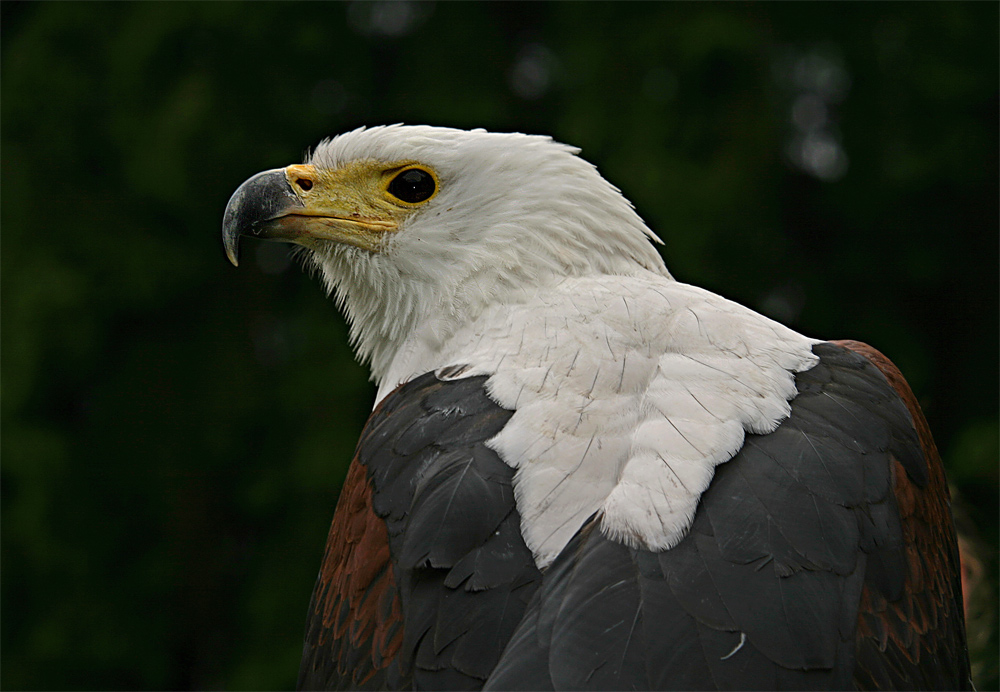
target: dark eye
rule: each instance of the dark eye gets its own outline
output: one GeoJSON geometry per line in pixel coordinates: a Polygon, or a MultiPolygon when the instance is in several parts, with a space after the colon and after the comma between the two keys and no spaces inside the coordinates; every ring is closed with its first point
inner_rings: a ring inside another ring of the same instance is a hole
{"type": "Polygon", "coordinates": [[[436,183],[434,177],[426,171],[418,168],[411,168],[400,173],[389,183],[388,192],[403,202],[414,204],[427,200],[435,193],[436,183]]]}

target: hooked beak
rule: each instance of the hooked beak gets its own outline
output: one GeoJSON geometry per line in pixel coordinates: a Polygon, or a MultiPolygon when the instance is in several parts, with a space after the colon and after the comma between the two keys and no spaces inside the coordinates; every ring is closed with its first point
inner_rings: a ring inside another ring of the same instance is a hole
{"type": "Polygon", "coordinates": [[[293,165],[284,168],[265,171],[248,179],[232,195],[224,214],[222,232],[224,247],[230,261],[237,266],[239,239],[244,236],[289,242],[316,249],[331,242],[350,245],[372,252],[383,250],[388,235],[397,230],[402,211],[379,199],[382,190],[373,181],[369,165],[348,167],[335,171],[322,170],[310,165],[293,165]]]}
{"type": "Polygon", "coordinates": [[[304,205],[292,189],[283,169],[274,169],[259,173],[243,183],[231,196],[224,214],[222,231],[224,247],[228,258],[234,266],[238,266],[239,238],[244,235],[266,238],[277,238],[273,233],[276,226],[274,222],[297,210],[304,209],[304,205]]]}

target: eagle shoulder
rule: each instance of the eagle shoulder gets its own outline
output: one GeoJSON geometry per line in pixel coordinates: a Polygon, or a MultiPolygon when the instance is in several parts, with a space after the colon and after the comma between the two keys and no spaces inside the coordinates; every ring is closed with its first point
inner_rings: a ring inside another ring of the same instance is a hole
{"type": "Polygon", "coordinates": [[[329,689],[367,687],[443,689],[479,688],[492,671],[538,584],[540,574],[520,534],[520,522],[512,486],[513,471],[484,443],[504,426],[512,414],[487,397],[484,376],[449,379],[447,373],[428,372],[397,388],[378,404],[361,436],[348,481],[362,487],[363,502],[352,501],[352,486],[346,485],[333,522],[324,566],[314,592],[305,654],[300,674],[300,687],[329,689]],[[360,517],[382,541],[356,541],[348,529],[360,517]],[[376,574],[369,592],[342,587],[376,574]],[[378,591],[384,586],[393,593],[389,603],[384,603],[378,591]],[[324,654],[336,660],[323,663],[324,654]]]}
{"type": "Polygon", "coordinates": [[[813,347],[819,364],[795,375],[796,391],[788,418],[772,433],[750,434],[735,457],[720,467],[700,502],[691,529],[673,549],[658,551],[629,547],[599,531],[599,514],[592,516],[543,575],[543,583],[485,689],[728,689],[967,688],[969,680],[950,520],[936,499],[944,496],[926,484],[926,501],[906,497],[921,477],[935,478],[934,462],[922,454],[920,424],[896,389],[898,383],[852,348],[826,342],[813,347]]]}
{"type": "Polygon", "coordinates": [[[910,427],[905,431],[906,441],[898,441],[892,451],[893,491],[900,518],[905,576],[895,590],[867,584],[860,601],[858,623],[858,660],[855,678],[859,688],[972,689],[960,578],[960,560],[943,463],[919,403],[899,369],[878,350],[861,342],[845,340],[833,343],[860,356],[880,371],[909,414],[910,427]]]}
{"type": "MultiPolygon", "coordinates": [[[[325,686],[519,689],[730,688],[794,689],[903,686],[960,688],[969,684],[954,543],[940,463],[919,409],[902,389],[901,375],[856,344],[820,343],[811,347],[816,365],[795,373],[788,415],[773,430],[747,433],[735,456],[717,468],[681,541],[667,550],[631,545],[601,529],[602,509],[593,510],[550,564],[540,569],[524,537],[516,499],[515,472],[490,443],[511,425],[515,413],[493,401],[490,375],[469,375],[469,367],[451,368],[418,376],[383,399],[366,426],[350,476],[358,490],[345,489],[344,513],[364,516],[362,533],[382,541],[352,540],[349,552],[331,548],[317,587],[303,667],[314,672],[326,646],[336,657],[325,669],[325,686]],[[368,594],[347,588],[353,575],[374,574],[368,594]],[[340,623],[331,612],[352,623],[337,648],[328,646],[340,623]],[[373,564],[348,566],[370,550],[373,564]]],[[[338,510],[330,543],[345,540],[353,523],[338,510]]]]}

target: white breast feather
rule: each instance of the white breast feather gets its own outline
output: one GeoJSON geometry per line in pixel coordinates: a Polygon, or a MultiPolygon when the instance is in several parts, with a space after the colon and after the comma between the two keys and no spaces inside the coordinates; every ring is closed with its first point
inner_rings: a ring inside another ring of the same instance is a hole
{"type": "Polygon", "coordinates": [[[742,446],[745,432],[771,433],[789,413],[789,402],[795,395],[794,374],[814,366],[813,341],[769,319],[707,291],[649,273],[636,277],[606,276],[567,279],[516,304],[495,306],[443,344],[436,342],[431,324],[401,350],[379,392],[380,399],[400,382],[432,369],[455,364],[469,365],[463,376],[487,374],[490,395],[502,406],[515,412],[506,427],[488,443],[515,471],[514,488],[524,537],[539,566],[548,566],[584,522],[599,510],[604,533],[631,546],[662,550],[677,545],[690,526],[701,494],[707,489],[717,465],[730,459],[742,446]]]}

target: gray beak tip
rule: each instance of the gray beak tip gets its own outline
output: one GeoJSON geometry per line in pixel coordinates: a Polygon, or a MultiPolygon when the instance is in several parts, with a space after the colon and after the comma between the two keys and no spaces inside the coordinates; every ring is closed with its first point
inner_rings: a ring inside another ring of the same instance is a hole
{"type": "Polygon", "coordinates": [[[238,266],[239,239],[243,235],[252,235],[262,237],[262,226],[266,226],[267,222],[278,217],[289,209],[303,206],[288,183],[283,169],[274,169],[257,174],[246,181],[232,195],[225,211],[222,227],[222,237],[227,258],[234,266],[238,266]]]}

